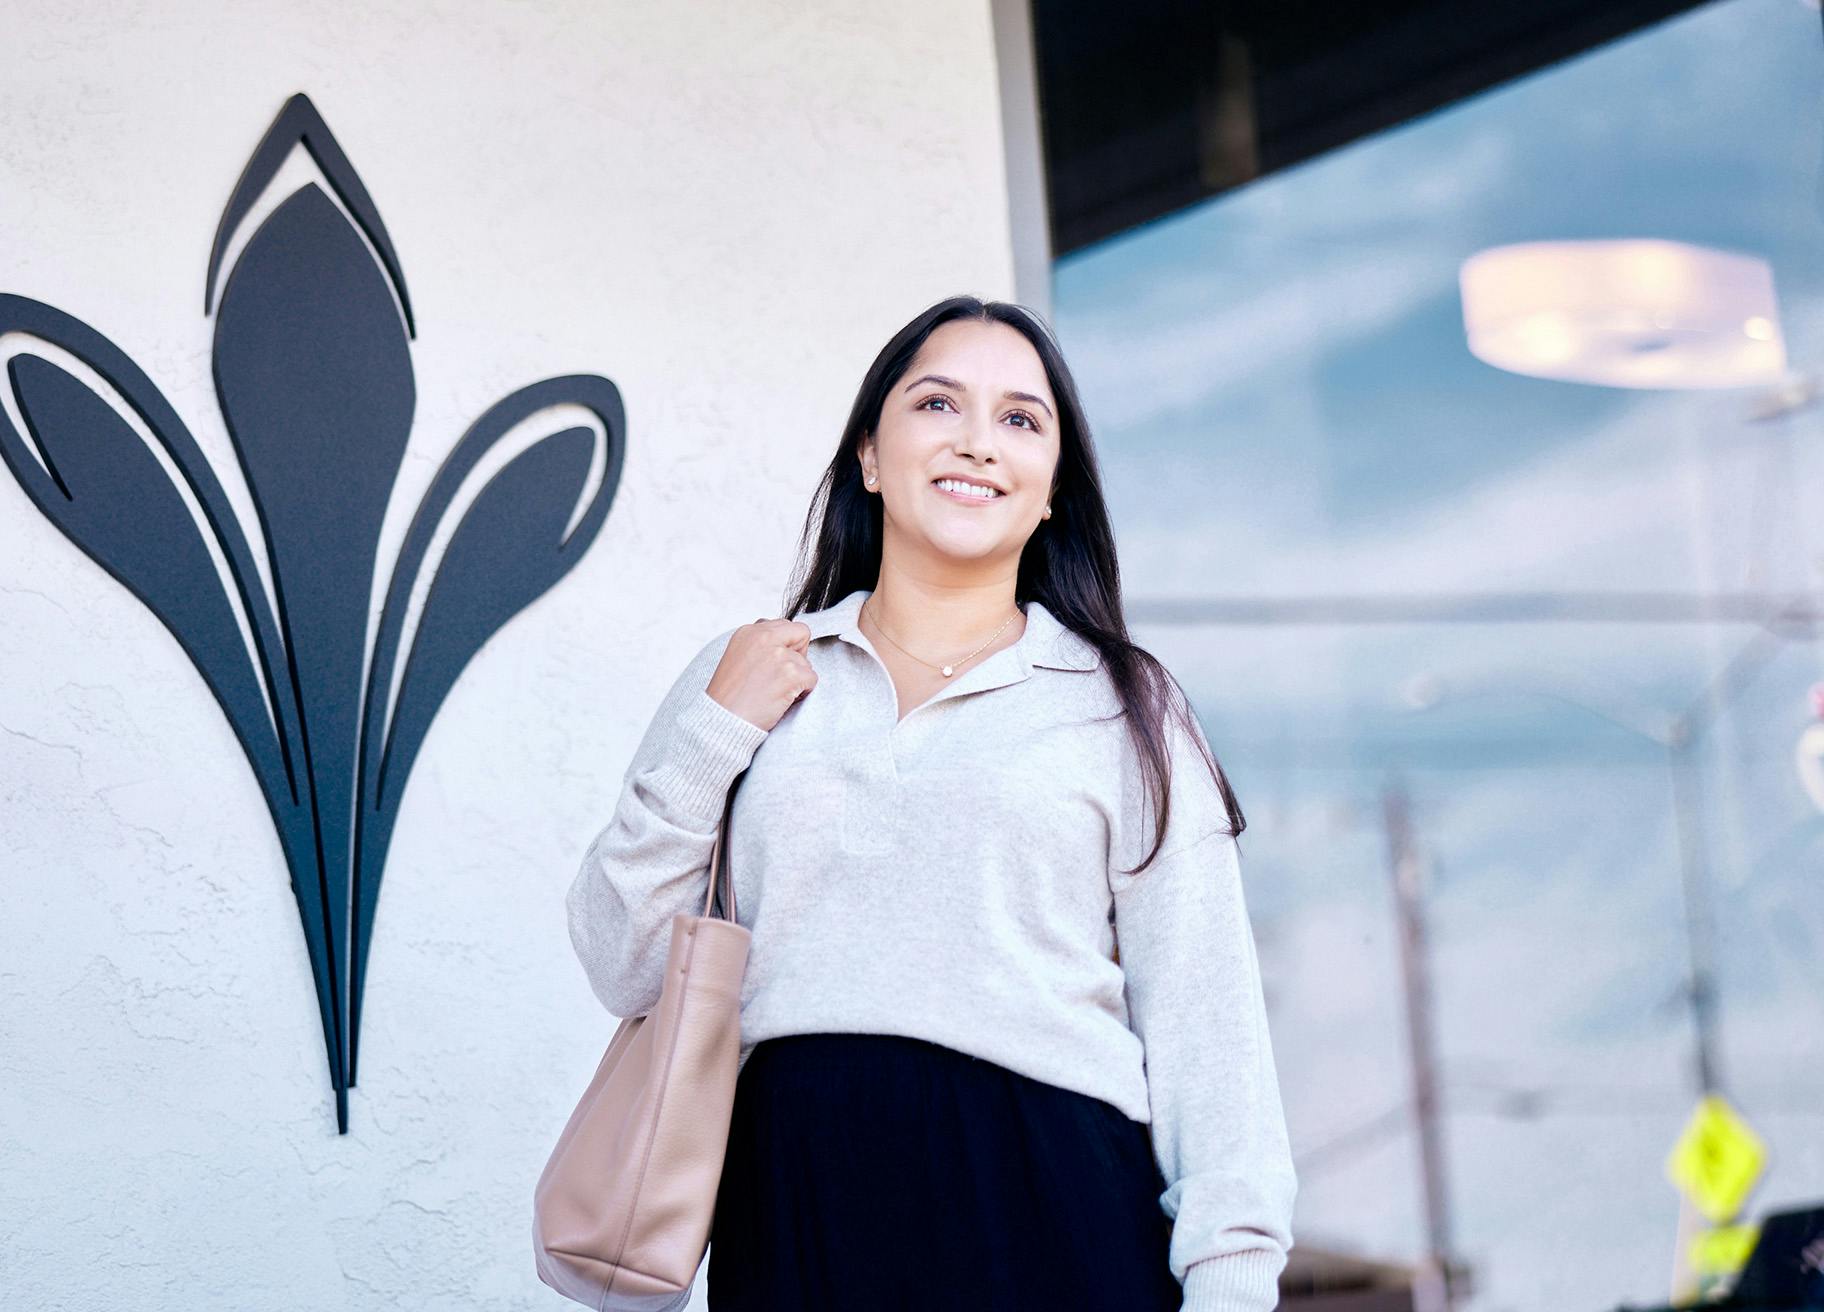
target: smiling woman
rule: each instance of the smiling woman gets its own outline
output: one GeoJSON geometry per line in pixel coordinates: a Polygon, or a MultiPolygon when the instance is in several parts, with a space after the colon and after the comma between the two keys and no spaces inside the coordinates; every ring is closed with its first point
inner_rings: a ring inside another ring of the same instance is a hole
{"type": "Polygon", "coordinates": [[[752,934],[741,990],[739,1071],[710,1244],[711,1309],[974,1306],[1008,1309],[1273,1308],[1291,1240],[1294,1177],[1239,868],[1240,810],[1175,677],[1127,636],[1113,539],[1077,390],[1047,327],[1024,307],[960,296],[927,309],[886,344],[864,379],[805,526],[808,567],[785,615],[729,629],[701,647],[659,708],[568,897],[571,936],[601,1001],[622,1016],[646,1015],[661,999],[673,918],[705,904],[712,850],[730,787],[728,850],[737,920],[752,934]]]}
{"type": "MultiPolygon", "coordinates": [[[[926,642],[960,646],[968,633],[990,627],[1011,609],[1013,576],[1020,552],[1039,524],[1048,518],[1060,447],[1050,383],[1043,364],[1027,337],[1011,324],[985,317],[949,319],[932,330],[917,355],[917,377],[893,390],[857,451],[867,487],[879,489],[883,518],[883,560],[933,584],[955,579],[954,596],[978,598],[963,605],[933,606],[926,590],[882,589],[888,595],[872,603],[870,619],[877,627],[898,603],[923,612],[902,617],[904,627],[929,635],[926,642]],[[999,512],[991,521],[957,520],[951,505],[975,510],[990,504],[999,512]],[[963,577],[985,567],[997,586],[974,588],[963,577]],[[929,485],[937,497],[912,494],[913,484],[929,485]],[[1000,614],[983,615],[984,602],[998,606],[1000,614]]],[[[897,678],[915,679],[921,662],[902,653],[900,668],[888,667],[897,678]]]]}

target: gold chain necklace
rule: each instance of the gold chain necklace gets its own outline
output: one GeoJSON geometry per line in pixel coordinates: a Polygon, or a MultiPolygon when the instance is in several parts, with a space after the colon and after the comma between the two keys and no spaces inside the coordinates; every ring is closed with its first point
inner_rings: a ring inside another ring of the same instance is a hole
{"type": "MultiPolygon", "coordinates": [[[[889,642],[907,656],[930,668],[940,669],[945,678],[953,675],[956,667],[966,663],[992,643],[1005,629],[1015,616],[1010,616],[986,641],[968,655],[953,663],[937,666],[916,656],[908,651],[890,637],[875,619],[875,627],[889,642]]],[[[1019,614],[1016,606],[1016,616],[1019,614]]]]}

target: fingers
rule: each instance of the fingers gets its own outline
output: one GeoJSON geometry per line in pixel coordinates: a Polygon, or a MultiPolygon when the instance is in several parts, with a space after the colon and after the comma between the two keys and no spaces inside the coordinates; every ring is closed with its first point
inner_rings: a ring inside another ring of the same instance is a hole
{"type": "Polygon", "coordinates": [[[810,627],[799,621],[785,619],[784,617],[763,617],[753,622],[758,625],[766,626],[770,629],[774,626],[781,626],[779,632],[784,645],[802,653],[807,652],[810,638],[810,627]]]}
{"type": "Polygon", "coordinates": [[[788,686],[793,692],[787,705],[800,699],[816,686],[818,675],[802,650],[795,646],[786,648],[792,653],[787,659],[789,668],[788,686]]]}

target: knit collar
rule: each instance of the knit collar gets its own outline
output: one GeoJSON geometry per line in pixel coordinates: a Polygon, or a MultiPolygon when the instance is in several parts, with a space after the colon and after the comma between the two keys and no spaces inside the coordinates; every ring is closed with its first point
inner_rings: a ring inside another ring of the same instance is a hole
{"type": "MultiPolygon", "coordinates": [[[[1067,670],[1088,671],[1096,669],[1101,657],[1095,646],[1064,625],[1036,597],[1026,603],[1026,627],[1020,639],[1010,647],[996,653],[1013,652],[1027,665],[1067,670]]],[[[812,641],[833,635],[872,649],[859,627],[859,611],[872,590],[857,589],[824,610],[804,612],[792,618],[810,627],[812,641]]]]}

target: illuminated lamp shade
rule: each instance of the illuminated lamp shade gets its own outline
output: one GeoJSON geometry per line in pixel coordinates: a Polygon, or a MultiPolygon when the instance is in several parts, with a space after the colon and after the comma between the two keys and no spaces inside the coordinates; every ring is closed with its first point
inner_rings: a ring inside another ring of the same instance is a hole
{"type": "Polygon", "coordinates": [[[1655,238],[1520,243],[1486,249],[1464,261],[1460,271],[1461,298],[1469,348],[1477,358],[1504,370],[1537,377],[1618,387],[1671,389],[1740,387],[1778,382],[1786,373],[1786,360],[1771,269],[1764,259],[1655,238]]]}

